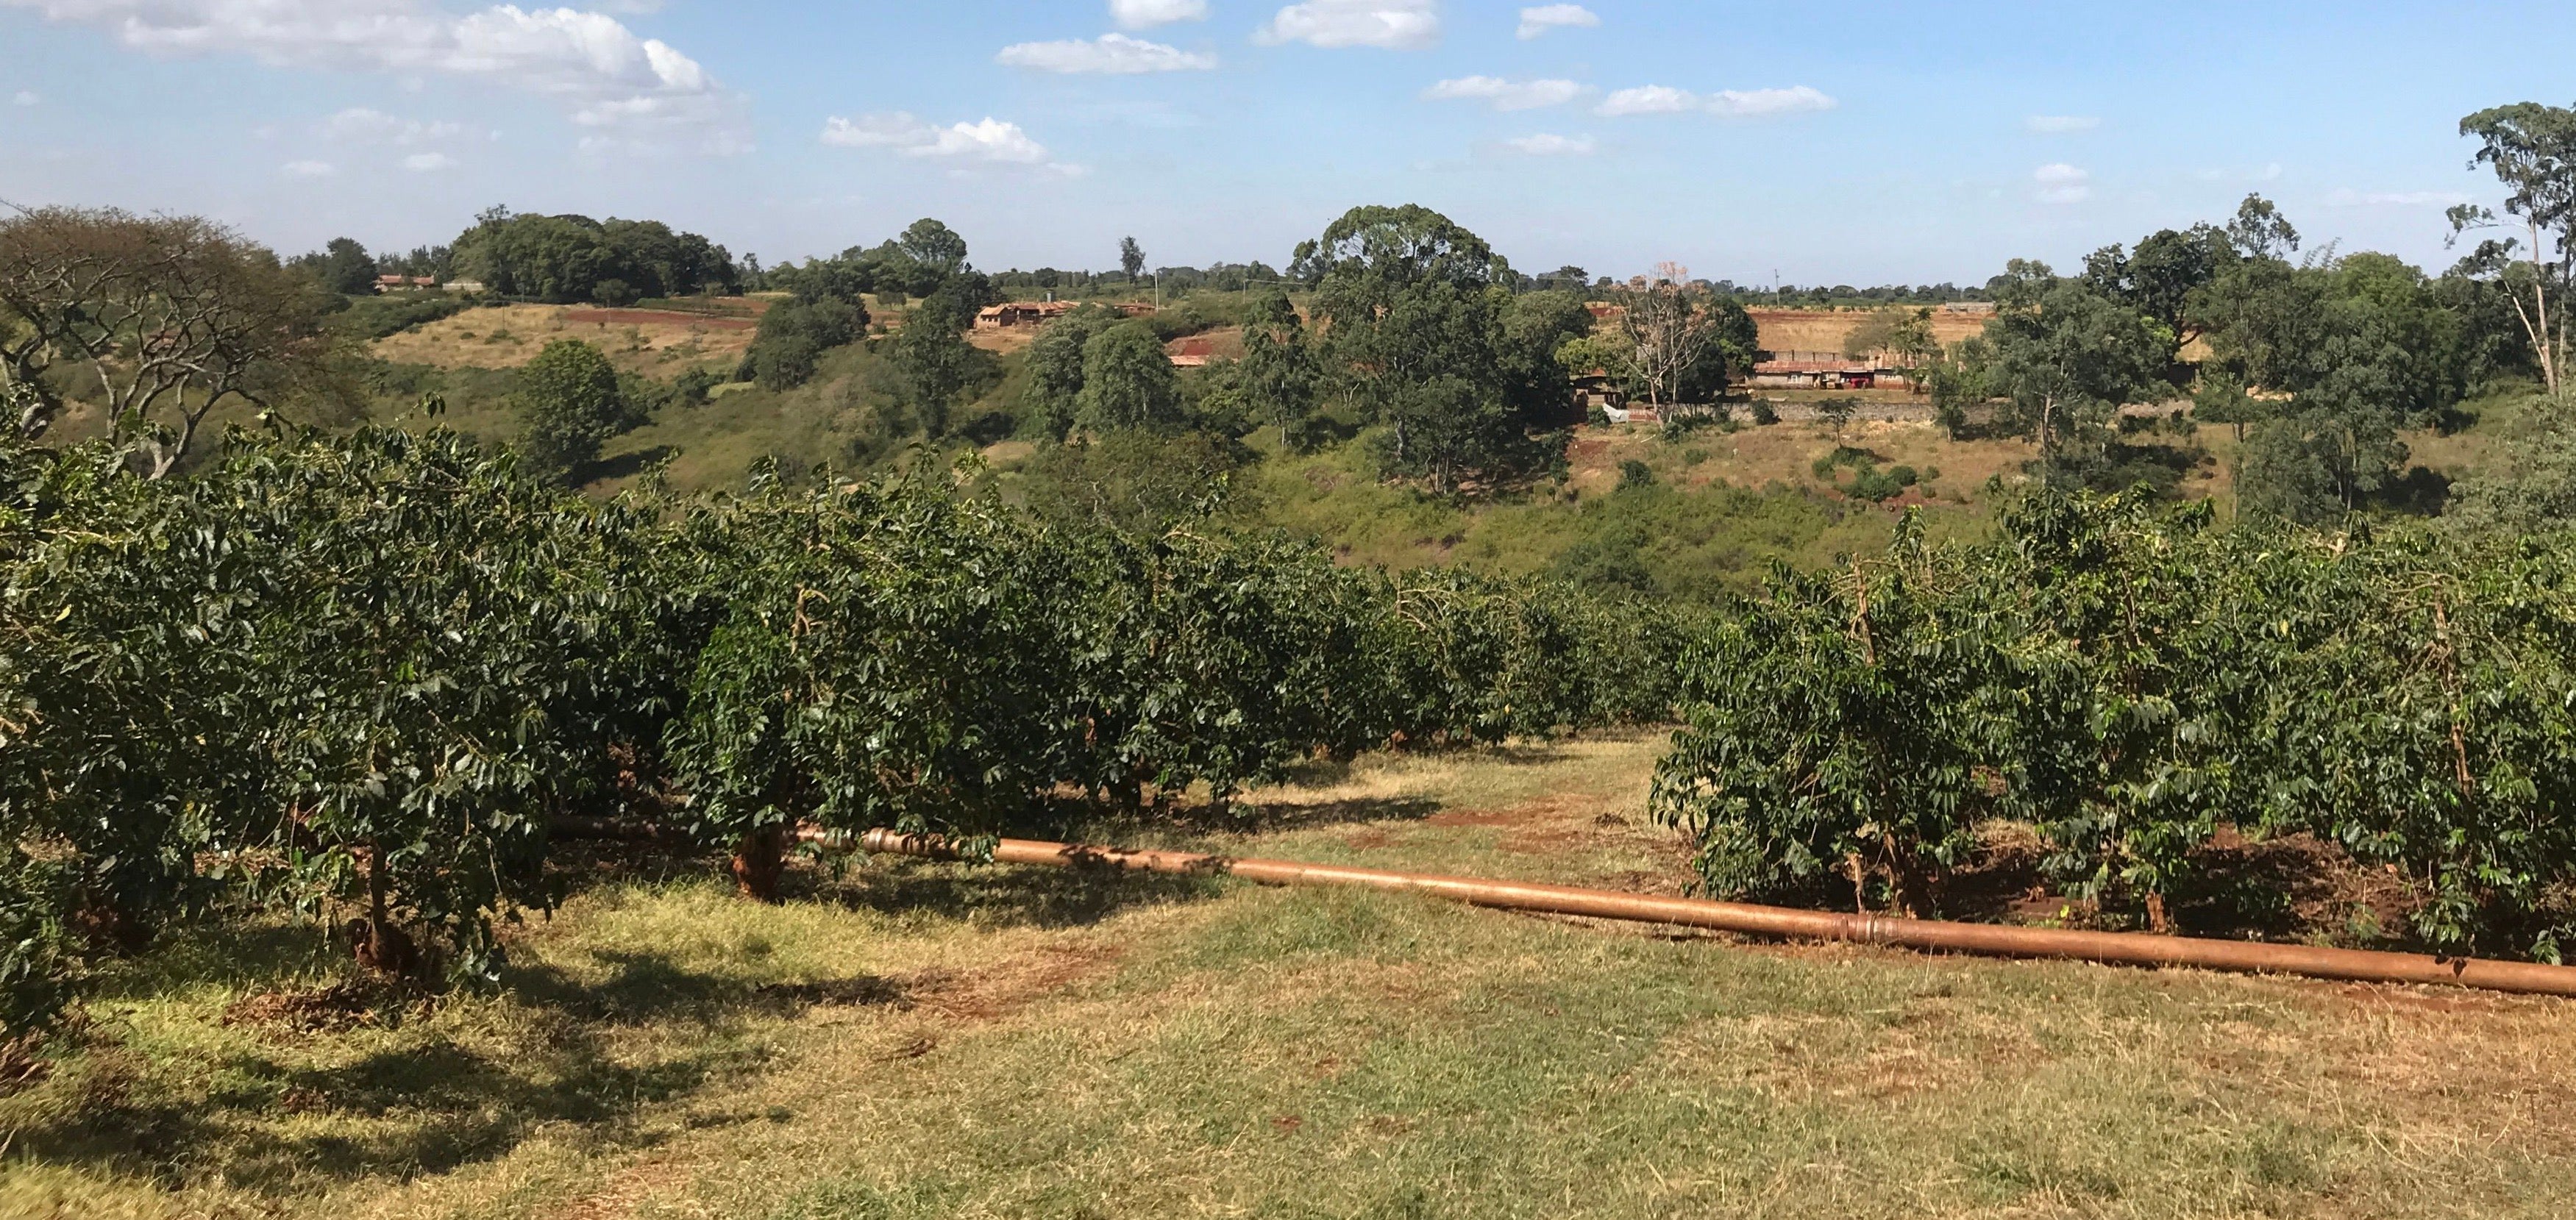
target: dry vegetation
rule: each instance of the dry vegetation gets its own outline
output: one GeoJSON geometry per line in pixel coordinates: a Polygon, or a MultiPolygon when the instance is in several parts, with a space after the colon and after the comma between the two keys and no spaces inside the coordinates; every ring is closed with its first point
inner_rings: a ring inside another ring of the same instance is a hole
{"type": "Polygon", "coordinates": [[[418,364],[444,368],[516,368],[534,357],[548,342],[576,338],[600,348],[620,370],[667,379],[692,366],[708,365],[729,371],[751,344],[755,325],[745,319],[638,310],[597,310],[540,305],[514,305],[469,311],[376,341],[371,350],[379,358],[396,364],[418,364]]]}
{"type": "MultiPolygon", "coordinates": [[[[1754,309],[1748,311],[1758,325],[1761,348],[1772,351],[1841,352],[1846,338],[1870,316],[1870,311],[1846,310],[1754,309]]],[[[1933,314],[1934,339],[1946,346],[1979,335],[1991,312],[1937,307],[1933,314]]]]}
{"type": "MultiPolygon", "coordinates": [[[[0,1175],[0,1214],[35,1216],[503,1217],[548,1220],[715,1216],[778,1220],[960,1216],[2143,1217],[2555,1217],[2576,1206],[2576,1031],[2567,1003],[2458,993],[1766,944],[1468,910],[1413,898],[891,862],[806,874],[787,906],[750,907],[695,874],[704,862],[624,859],[580,866],[580,892],[556,918],[518,929],[512,989],[499,997],[340,1004],[312,935],[292,930],[183,944],[129,970],[98,1007],[87,1050],[0,1105],[12,1151],[0,1175]]],[[[1098,831],[1158,844],[1673,892],[1688,878],[1687,850],[1639,817],[1657,737],[1642,735],[1450,755],[1370,759],[1255,796],[1258,818],[1187,829],[1098,831]]]]}

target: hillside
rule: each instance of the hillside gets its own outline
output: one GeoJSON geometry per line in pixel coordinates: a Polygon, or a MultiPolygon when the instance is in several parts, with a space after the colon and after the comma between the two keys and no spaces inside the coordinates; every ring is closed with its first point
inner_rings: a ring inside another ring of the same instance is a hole
{"type": "MultiPolygon", "coordinates": [[[[2025,439],[1953,439],[1937,426],[1923,397],[1886,389],[1854,394],[1772,393],[1778,423],[1755,424],[1749,403],[1735,403],[1726,426],[1673,432],[1648,424],[1582,426],[1568,445],[1566,475],[1487,502],[1451,502],[1378,480],[1365,445],[1356,440],[1309,455],[1279,454],[1273,432],[1246,437],[1255,467],[1235,479],[1234,511],[1249,523],[1322,540],[1352,562],[1405,567],[1452,562],[1512,573],[1551,573],[1696,597],[1755,587],[1774,558],[1809,568],[1882,545],[1902,509],[1922,507],[1937,534],[1974,535],[1988,521],[1997,478],[2009,482],[2036,453],[2025,439]],[[1912,472],[1913,482],[1878,499],[1859,483],[1862,470],[1912,472]],[[1817,416],[1821,403],[1853,401],[1854,417],[1839,436],[1817,416]]],[[[828,353],[813,382],[789,391],[725,384],[704,404],[675,403],[607,447],[594,490],[613,492],[656,464],[679,491],[736,486],[760,460],[775,459],[791,476],[826,465],[855,470],[911,460],[920,424],[898,405],[882,353],[868,343],[828,353]]],[[[439,389],[449,405],[443,422],[496,442],[516,434],[507,399],[514,369],[551,338],[580,338],[600,345],[621,369],[664,380],[692,364],[729,373],[750,342],[749,321],[638,311],[614,318],[552,306],[479,309],[377,341],[373,352],[396,365],[381,381],[384,411],[405,411],[422,390],[439,389]]],[[[1031,329],[970,331],[969,342],[998,356],[1001,376],[952,414],[951,432],[980,448],[1004,494],[1023,498],[1036,450],[1013,437],[1031,329]]],[[[2222,426],[2172,432],[2164,420],[2185,403],[2134,411],[2152,430],[2137,438],[2178,495],[2232,506],[2235,436],[2222,426]]],[[[2422,475],[2410,485],[2418,501],[2485,463],[2514,413],[2512,392],[2468,404],[2465,430],[2405,438],[2422,475]]],[[[1757,310],[1766,342],[1836,348],[1865,311],[1757,310]]],[[[1166,344],[1187,363],[1240,356],[1241,328],[1218,327],[1166,344]]],[[[1935,313],[1944,340],[1972,332],[1982,314],[1956,309],[1935,313]]]]}

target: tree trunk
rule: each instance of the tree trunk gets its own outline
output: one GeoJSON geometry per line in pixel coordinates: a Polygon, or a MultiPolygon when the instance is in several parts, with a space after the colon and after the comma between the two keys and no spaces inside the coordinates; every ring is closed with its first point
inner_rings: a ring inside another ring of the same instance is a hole
{"type": "Polygon", "coordinates": [[[741,896],[755,901],[773,904],[779,902],[779,885],[784,872],[788,847],[793,837],[793,826],[783,824],[750,831],[738,841],[731,865],[741,896]]]}
{"type": "Polygon", "coordinates": [[[420,960],[415,941],[393,923],[390,913],[389,884],[383,861],[384,850],[379,843],[370,842],[368,863],[369,917],[352,928],[353,952],[358,961],[376,973],[390,977],[407,976],[416,969],[420,960]]]}

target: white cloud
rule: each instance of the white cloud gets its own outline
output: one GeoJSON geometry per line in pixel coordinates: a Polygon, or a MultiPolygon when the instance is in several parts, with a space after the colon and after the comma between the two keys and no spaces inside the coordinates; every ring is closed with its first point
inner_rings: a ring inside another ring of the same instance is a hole
{"type": "Polygon", "coordinates": [[[335,142],[405,146],[459,138],[468,134],[468,129],[460,124],[443,121],[425,122],[403,118],[362,107],[343,110],[322,121],[317,128],[318,135],[335,142]]]}
{"type": "Polygon", "coordinates": [[[1440,81],[1425,91],[1424,98],[1436,100],[1487,100],[1497,111],[1515,111],[1562,105],[1580,96],[1586,88],[1575,81],[1556,79],[1513,81],[1480,75],[1440,81]]]}
{"type": "Polygon", "coordinates": [[[20,107],[35,107],[41,103],[41,97],[33,91],[27,90],[21,90],[16,93],[12,99],[14,105],[20,107]]]}
{"type": "Polygon", "coordinates": [[[289,177],[306,178],[319,178],[335,176],[337,172],[336,167],[330,163],[316,160],[300,160],[287,163],[280,170],[289,177]]]}
{"type": "Polygon", "coordinates": [[[1598,27],[1601,23],[1600,17],[1579,4],[1559,3],[1521,9],[1517,37],[1523,40],[1535,39],[1555,29],[1580,27],[1585,28],[1598,27]]]}
{"type": "Polygon", "coordinates": [[[1181,51],[1174,47],[1111,32],[1095,41],[1075,40],[1014,44],[1003,49],[995,58],[1001,64],[1069,74],[1106,74],[1131,75],[1175,71],[1215,69],[1218,61],[1214,55],[1181,51]]]}
{"type": "Polygon", "coordinates": [[[1506,146],[1522,154],[1534,156],[1589,156],[1597,151],[1596,141],[1590,136],[1571,137],[1543,133],[1506,140],[1506,146]]]}
{"type": "Polygon", "coordinates": [[[1761,118],[1837,109],[1839,100],[1809,86],[1751,90],[1725,90],[1705,96],[1669,86],[1651,85],[1617,91],[1608,96],[1596,112],[1604,116],[1615,117],[1700,111],[1731,118],[1761,118]]]}
{"type": "Polygon", "coordinates": [[[410,155],[402,161],[403,168],[412,172],[436,172],[455,168],[458,163],[454,158],[442,153],[433,152],[410,155]]]}
{"type": "Polygon", "coordinates": [[[744,101],[724,88],[695,61],[659,40],[641,38],[606,13],[563,8],[524,9],[509,3],[462,15],[448,13],[426,0],[0,0],[0,7],[31,9],[50,20],[104,28],[126,47],[158,55],[244,54],[272,66],[379,72],[406,77],[441,74],[494,82],[560,99],[577,113],[613,116],[628,126],[624,139],[642,145],[682,144],[721,154],[749,149],[744,101]]]}
{"type": "Polygon", "coordinates": [[[1116,23],[1126,29],[1143,29],[1176,22],[1204,20],[1208,14],[1207,0],[1109,0],[1109,8],[1116,23]]]}
{"type": "Polygon", "coordinates": [[[2069,164],[2055,163],[2040,168],[2034,172],[2034,180],[2041,188],[2038,197],[2043,203],[2058,204],[2070,204],[2082,202],[2091,197],[2090,172],[2069,164]]]}
{"type": "Polygon", "coordinates": [[[2033,133],[2044,134],[2068,134],[2088,132],[2098,129],[2103,123],[2099,117],[2065,116],[2032,116],[2025,120],[2026,128],[2033,133]]]}
{"type": "Polygon", "coordinates": [[[1678,113],[1698,108],[1700,100],[1690,92],[1665,86],[1651,85],[1617,91],[1607,97],[1597,111],[1600,115],[1612,117],[1649,114],[1678,113]]]}
{"type": "Polygon", "coordinates": [[[1037,166],[1068,174],[1082,173],[1082,168],[1051,161],[1049,151],[1018,125],[988,117],[978,122],[961,122],[945,127],[930,124],[907,112],[863,115],[853,120],[836,116],[828,119],[821,137],[822,143],[843,147],[886,148],[911,157],[958,159],[991,163],[1037,166]]]}
{"type": "Polygon", "coordinates": [[[2332,193],[2325,200],[2326,206],[2338,208],[2369,207],[2446,208],[2472,202],[2471,197],[2463,194],[2439,191],[2371,192],[2367,193],[2345,188],[2332,193]]]}
{"type": "Polygon", "coordinates": [[[1709,99],[1707,105],[1712,113],[1730,117],[1756,118],[1790,114],[1829,111],[1838,107],[1838,100],[1809,86],[1798,86],[1784,89],[1724,90],[1709,99]]]}
{"type": "Polygon", "coordinates": [[[1438,44],[1442,29],[1437,0],[1309,0],[1283,7],[1255,37],[1265,43],[1303,42],[1322,48],[1373,47],[1396,49],[1424,49],[1438,44]]]}

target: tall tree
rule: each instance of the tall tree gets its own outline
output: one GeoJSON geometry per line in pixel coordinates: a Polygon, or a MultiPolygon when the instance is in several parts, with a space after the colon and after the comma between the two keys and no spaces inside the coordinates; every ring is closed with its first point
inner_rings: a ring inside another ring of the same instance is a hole
{"type": "Polygon", "coordinates": [[[1029,378],[1024,394],[1028,425],[1045,441],[1062,441],[1078,421],[1079,399],[1084,386],[1086,348],[1091,339],[1116,321],[1110,312],[1092,305],[1071,311],[1047,324],[1030,346],[1027,359],[1029,378]]]}
{"type": "Polygon", "coordinates": [[[1183,418],[1180,385],[1169,356],[1151,328],[1140,322],[1130,322],[1108,328],[1091,339],[1085,349],[1083,386],[1079,396],[1079,419],[1091,431],[1102,433],[1130,430],[1160,430],[1177,426],[1183,418]]]}
{"type": "MultiPolygon", "coordinates": [[[[2489,167],[2508,189],[2504,212],[2523,225],[2527,237],[2489,244],[2481,250],[2491,262],[2504,263],[2519,254],[2523,272],[2513,286],[2515,307],[2533,348],[2549,394],[2564,398],[2571,351],[2568,296],[2576,287],[2576,111],[2527,102],[2480,111],[2461,120],[2460,134],[2481,141],[2471,165],[2489,167]]],[[[2464,204],[2450,212],[2455,234],[2499,224],[2492,210],[2464,204]]]]}
{"type": "Polygon", "coordinates": [[[1120,241],[1119,258],[1122,270],[1128,281],[1132,283],[1140,279],[1146,267],[1146,256],[1136,238],[1128,235],[1120,241]]]}
{"type": "Polygon", "coordinates": [[[2160,384],[2165,352],[2162,339],[2144,317],[2074,281],[2060,280],[2043,264],[2015,262],[2007,305],[1987,324],[1978,353],[1985,362],[1982,389],[2006,402],[2005,420],[2012,429],[2037,441],[2043,466],[2055,477],[2071,452],[2099,444],[2119,407],[2160,384]]]}
{"type": "Polygon", "coordinates": [[[1435,492],[1446,494],[1463,478],[1506,479],[1534,472],[1560,454],[1538,434],[1563,425],[1571,407],[1562,370],[1551,358],[1568,334],[1512,336],[1507,326],[1513,272],[1482,239],[1429,208],[1356,207],[1298,250],[1290,275],[1315,287],[1314,310],[1324,325],[1327,376],[1363,417],[1386,424],[1386,460],[1391,471],[1423,475],[1435,492]]]}
{"type": "Polygon", "coordinates": [[[92,382],[116,437],[134,447],[149,478],[163,477],[189,453],[202,424],[215,409],[235,401],[270,407],[290,392],[324,384],[330,341],[322,326],[324,305],[310,279],[286,270],[273,254],[214,222],[192,217],[138,217],[116,210],[42,208],[0,221],[0,385],[19,383],[35,402],[18,420],[22,436],[42,435],[67,405],[55,370],[78,366],[92,382]]]}
{"type": "Polygon", "coordinates": [[[1651,283],[1623,294],[1620,327],[1625,338],[1634,346],[1633,366],[1652,406],[1678,402],[1685,374],[1698,365],[1720,336],[1719,317],[1708,292],[1692,284],[1687,267],[1669,261],[1659,265],[1651,283]]]}
{"type": "Polygon", "coordinates": [[[1279,428],[1282,448],[1293,449],[1300,445],[1299,430],[1316,410],[1319,372],[1306,329],[1284,291],[1274,290],[1254,306],[1245,328],[1245,353],[1237,370],[1238,383],[1254,416],[1279,428]]]}
{"type": "Polygon", "coordinates": [[[644,422],[621,395],[617,371],[597,348],[576,340],[552,341],[520,371],[516,400],[522,421],[523,446],[533,464],[549,477],[569,482],[597,459],[604,443],[644,422]]]}

